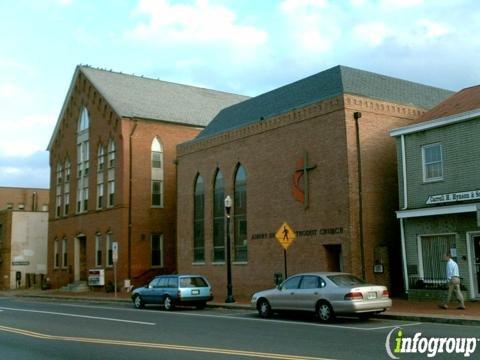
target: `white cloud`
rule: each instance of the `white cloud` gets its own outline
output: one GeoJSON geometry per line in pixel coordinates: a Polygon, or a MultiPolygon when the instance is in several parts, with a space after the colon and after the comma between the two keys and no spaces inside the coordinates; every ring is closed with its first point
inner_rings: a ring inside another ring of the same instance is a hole
{"type": "Polygon", "coordinates": [[[373,46],[377,46],[381,44],[392,32],[385,23],[381,22],[370,23],[360,24],[354,27],[353,33],[355,38],[359,41],[367,44],[373,46]]]}
{"type": "Polygon", "coordinates": [[[428,19],[420,19],[417,24],[423,30],[423,34],[422,35],[429,39],[443,36],[449,34],[451,31],[450,27],[444,24],[439,23],[428,19]]]}
{"type": "Polygon", "coordinates": [[[56,119],[55,115],[35,114],[29,115],[18,115],[4,116],[0,124],[0,154],[7,156],[27,156],[39,151],[44,151],[48,143],[49,137],[55,124],[56,119]]]}
{"type": "Polygon", "coordinates": [[[304,52],[310,55],[315,55],[329,51],[337,40],[341,37],[342,32],[341,25],[341,17],[336,7],[330,4],[325,0],[284,0],[280,5],[280,9],[287,24],[288,31],[286,35],[294,48],[298,48],[297,51],[304,52]]]}
{"type": "Polygon", "coordinates": [[[327,0],[284,0],[280,6],[281,10],[288,13],[289,12],[307,11],[327,7],[328,3],[327,0]]]}
{"type": "Polygon", "coordinates": [[[254,26],[239,24],[236,14],[226,6],[210,4],[208,0],[197,0],[192,5],[174,4],[167,0],[141,0],[135,12],[136,15],[146,15],[148,21],[139,23],[135,28],[127,33],[129,37],[138,40],[152,41],[164,44],[190,44],[224,44],[230,47],[254,47],[265,44],[267,40],[267,33],[261,29],[254,26]]]}
{"type": "Polygon", "coordinates": [[[395,10],[399,8],[407,8],[416,7],[422,5],[423,5],[424,1],[422,0],[380,0],[380,6],[386,9],[395,10]]]}

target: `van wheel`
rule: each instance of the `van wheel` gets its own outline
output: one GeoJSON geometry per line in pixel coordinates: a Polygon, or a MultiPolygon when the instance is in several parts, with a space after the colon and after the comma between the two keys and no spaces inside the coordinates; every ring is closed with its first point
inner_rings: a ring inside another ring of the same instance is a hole
{"type": "Polygon", "coordinates": [[[269,303],[266,299],[260,299],[257,306],[258,312],[260,317],[265,318],[271,317],[272,313],[271,307],[269,303]]]}
{"type": "Polygon", "coordinates": [[[332,321],[335,317],[335,315],[333,309],[329,303],[325,301],[322,301],[317,304],[316,310],[316,314],[319,320],[323,322],[327,322],[332,321]]]}
{"type": "Polygon", "coordinates": [[[135,308],[140,309],[144,308],[145,304],[143,300],[140,295],[135,295],[134,300],[133,300],[135,308]]]}
{"type": "Polygon", "coordinates": [[[166,295],[164,299],[164,308],[166,311],[170,311],[174,309],[174,305],[173,301],[170,296],[166,295]]]}

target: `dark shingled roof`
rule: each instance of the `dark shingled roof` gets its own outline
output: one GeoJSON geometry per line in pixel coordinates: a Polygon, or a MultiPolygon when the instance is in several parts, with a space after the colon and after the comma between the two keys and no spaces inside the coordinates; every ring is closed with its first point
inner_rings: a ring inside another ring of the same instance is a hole
{"type": "Polygon", "coordinates": [[[97,69],[86,66],[79,66],[80,70],[120,116],[127,117],[135,117],[186,124],[204,127],[224,108],[248,99],[248,97],[229,93],[142,77],[97,69]]]}
{"type": "Polygon", "coordinates": [[[385,101],[427,109],[431,108],[454,93],[446,90],[352,68],[343,66],[337,66],[327,70],[231,106],[222,110],[196,138],[200,140],[237,128],[243,127],[261,120],[304,107],[310,104],[344,94],[352,94],[385,101]]]}
{"type": "Polygon", "coordinates": [[[475,86],[463,89],[448,98],[424,114],[421,118],[422,121],[426,121],[436,119],[467,112],[473,110],[480,109],[480,85],[475,86]]]}

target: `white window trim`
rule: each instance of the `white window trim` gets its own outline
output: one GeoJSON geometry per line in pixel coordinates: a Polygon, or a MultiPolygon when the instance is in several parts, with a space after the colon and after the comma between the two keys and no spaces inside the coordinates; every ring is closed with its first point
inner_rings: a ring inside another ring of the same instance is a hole
{"type": "Polygon", "coordinates": [[[60,268],[60,257],[57,265],[57,255],[60,256],[59,249],[59,240],[57,239],[58,240],[54,240],[54,262],[53,266],[55,270],[56,269],[60,268]]]}
{"type": "Polygon", "coordinates": [[[62,240],[62,245],[61,262],[61,267],[63,268],[67,268],[68,266],[68,261],[67,259],[67,264],[65,264],[65,256],[66,254],[68,260],[68,242],[66,238],[65,238],[63,239],[62,240]]]}
{"type": "MultiPolygon", "coordinates": [[[[102,266],[103,260],[102,263],[98,263],[97,252],[102,248],[101,245],[102,235],[100,234],[96,234],[95,239],[95,266],[98,267],[102,266]]],[[[103,250],[102,252],[102,261],[103,259],[103,250]]]]}
{"type": "Polygon", "coordinates": [[[423,145],[422,148],[422,164],[423,178],[423,182],[426,183],[434,182],[443,180],[444,176],[443,175],[444,174],[443,167],[443,147],[441,143],[432,143],[434,144],[423,145]],[[425,150],[430,148],[437,147],[435,146],[440,146],[440,159],[441,171],[442,175],[439,177],[429,178],[426,177],[427,172],[426,169],[425,150]]]}
{"type": "Polygon", "coordinates": [[[418,276],[421,278],[425,277],[424,276],[423,259],[422,242],[422,237],[446,236],[455,236],[455,243],[459,242],[458,241],[458,234],[454,232],[449,232],[451,233],[443,233],[423,234],[417,235],[417,244],[418,266],[418,276]]]}
{"type": "Polygon", "coordinates": [[[112,268],[113,266],[113,260],[112,263],[109,263],[109,252],[110,248],[113,248],[113,237],[111,233],[107,233],[106,238],[106,250],[105,267],[108,268],[112,268]],[[112,246],[109,246],[110,245],[112,246]]]}

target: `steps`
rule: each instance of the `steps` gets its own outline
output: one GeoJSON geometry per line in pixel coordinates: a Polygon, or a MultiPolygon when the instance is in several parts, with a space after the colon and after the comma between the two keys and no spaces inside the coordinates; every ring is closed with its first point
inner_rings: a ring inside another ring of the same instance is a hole
{"type": "Polygon", "coordinates": [[[60,289],[61,291],[72,292],[84,292],[89,291],[89,288],[86,281],[76,281],[65,286],[60,289]]]}

